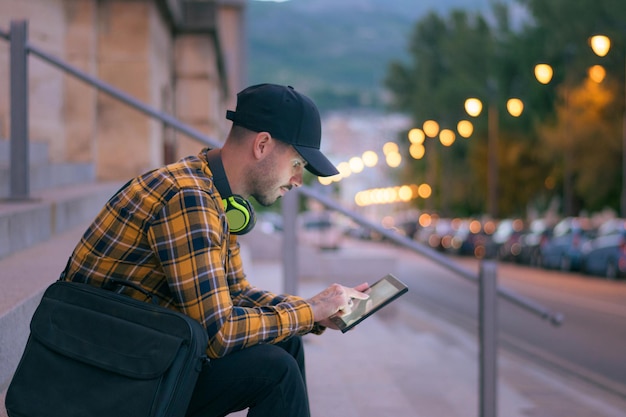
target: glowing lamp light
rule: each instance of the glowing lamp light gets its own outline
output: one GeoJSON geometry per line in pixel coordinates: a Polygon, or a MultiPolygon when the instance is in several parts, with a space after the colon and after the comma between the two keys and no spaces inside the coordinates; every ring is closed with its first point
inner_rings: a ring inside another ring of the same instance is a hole
{"type": "Polygon", "coordinates": [[[404,185],[399,188],[398,193],[398,197],[401,201],[406,202],[410,201],[413,198],[413,194],[409,185],[404,185]]]}
{"type": "Polygon", "coordinates": [[[468,115],[473,116],[471,117],[476,117],[481,114],[482,108],[482,103],[479,99],[475,98],[468,98],[465,102],[465,109],[468,115]]]}
{"type": "Polygon", "coordinates": [[[362,155],[362,160],[365,166],[370,168],[376,166],[378,162],[378,155],[373,151],[365,151],[362,155]]]}
{"type": "Polygon", "coordinates": [[[600,65],[594,65],[588,69],[588,75],[590,79],[596,83],[600,83],[605,79],[606,75],[606,71],[604,67],[600,65]]]}
{"type": "Polygon", "coordinates": [[[439,138],[442,145],[446,146],[450,146],[454,143],[455,139],[455,135],[453,131],[449,129],[442,129],[440,133],[439,138]]]}
{"type": "Polygon", "coordinates": [[[424,131],[418,128],[412,128],[408,133],[408,137],[409,141],[413,144],[419,144],[423,143],[425,139],[425,135],[424,131]]]}
{"type": "Polygon", "coordinates": [[[423,130],[426,136],[433,138],[437,136],[439,132],[439,125],[436,121],[432,120],[428,120],[424,122],[423,126],[423,130]]]}
{"type": "Polygon", "coordinates": [[[349,161],[348,163],[352,172],[354,173],[358,173],[362,172],[364,168],[364,164],[361,158],[357,157],[352,157],[349,161]]]}
{"type": "Polygon", "coordinates": [[[386,161],[388,166],[392,168],[394,168],[398,167],[401,163],[402,158],[400,154],[397,152],[391,152],[386,155],[386,161]]]}
{"type": "Polygon", "coordinates": [[[507,101],[507,102],[506,106],[509,113],[514,117],[519,117],[522,113],[524,108],[524,104],[523,103],[520,99],[516,98],[512,98],[507,101]]]}
{"type": "Polygon", "coordinates": [[[425,154],[425,148],[423,144],[413,143],[409,148],[409,152],[412,158],[420,160],[425,154]]]}
{"type": "Polygon", "coordinates": [[[462,120],[458,122],[457,127],[457,131],[461,137],[465,138],[469,138],[473,133],[474,128],[472,123],[470,121],[466,120],[462,120]]]}
{"type": "Polygon", "coordinates": [[[590,38],[590,44],[592,49],[597,56],[603,57],[607,55],[611,47],[611,43],[610,38],[604,35],[595,35],[590,38]]]}
{"type": "Polygon", "coordinates": [[[392,142],[388,142],[383,145],[383,152],[386,156],[387,155],[391,153],[397,153],[399,150],[398,146],[396,143],[392,142]]]}
{"type": "Polygon", "coordinates": [[[430,197],[432,193],[432,189],[431,188],[428,184],[424,183],[418,186],[418,194],[420,198],[426,199],[430,197]]]}
{"type": "Polygon", "coordinates": [[[330,185],[333,181],[332,177],[318,177],[318,181],[323,185],[330,185]]]}
{"type": "Polygon", "coordinates": [[[346,178],[350,176],[352,172],[351,171],[350,166],[348,162],[342,162],[337,165],[337,170],[339,171],[339,175],[343,178],[346,178]]]}
{"type": "Polygon", "coordinates": [[[548,64],[543,63],[541,64],[537,64],[534,69],[535,78],[542,84],[548,84],[551,80],[553,76],[553,71],[552,67],[548,64]]]}

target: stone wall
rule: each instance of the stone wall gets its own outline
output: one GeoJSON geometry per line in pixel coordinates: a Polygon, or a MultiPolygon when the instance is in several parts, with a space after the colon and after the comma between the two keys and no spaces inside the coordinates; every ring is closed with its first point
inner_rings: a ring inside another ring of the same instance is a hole
{"type": "MultiPolygon", "coordinates": [[[[184,1],[131,0],[1,0],[0,5],[0,30],[8,31],[12,20],[27,19],[30,44],[119,89],[155,109],[169,113],[214,139],[223,138],[228,126],[224,117],[225,110],[234,104],[235,92],[242,88],[244,54],[242,29],[243,17],[244,1],[218,1],[215,29],[186,33],[184,28],[176,27],[184,1]],[[220,61],[225,71],[218,71],[220,61]]],[[[94,163],[97,178],[101,180],[121,180],[187,155],[197,153],[202,145],[167,128],[161,123],[70,76],[31,55],[29,61],[29,122],[30,140],[48,143],[52,162],[94,163]]],[[[0,139],[8,139],[10,131],[9,74],[9,43],[0,39],[0,139]]]]}

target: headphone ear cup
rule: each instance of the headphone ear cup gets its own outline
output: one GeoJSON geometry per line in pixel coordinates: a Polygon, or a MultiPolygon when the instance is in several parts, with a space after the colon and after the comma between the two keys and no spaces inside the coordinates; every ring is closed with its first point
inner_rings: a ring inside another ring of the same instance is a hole
{"type": "Polygon", "coordinates": [[[226,214],[229,225],[230,232],[237,235],[242,235],[248,233],[254,228],[256,221],[256,217],[252,205],[246,200],[240,196],[234,195],[223,200],[226,214]]]}

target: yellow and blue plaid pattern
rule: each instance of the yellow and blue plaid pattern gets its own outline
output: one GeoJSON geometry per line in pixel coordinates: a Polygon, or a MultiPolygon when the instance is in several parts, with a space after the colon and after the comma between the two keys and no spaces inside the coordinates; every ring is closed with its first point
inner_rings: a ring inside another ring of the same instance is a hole
{"type": "MultiPolygon", "coordinates": [[[[180,311],[197,320],[207,329],[209,340],[207,351],[209,357],[216,358],[256,344],[279,342],[291,336],[304,334],[314,330],[313,315],[310,305],[299,297],[275,294],[252,287],[244,274],[237,237],[230,234],[220,195],[213,185],[211,172],[202,151],[197,157],[193,156],[137,177],[110,199],[87,230],[72,254],[66,279],[102,286],[108,277],[131,280],[159,297],[159,302],[168,307],[180,311]]],[[[124,289],[128,294],[139,299],[145,298],[139,291],[124,289]]]]}

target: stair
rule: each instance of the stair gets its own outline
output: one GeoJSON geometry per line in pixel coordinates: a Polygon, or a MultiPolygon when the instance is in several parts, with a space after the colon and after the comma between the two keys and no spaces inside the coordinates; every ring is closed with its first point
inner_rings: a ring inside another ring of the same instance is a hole
{"type": "MultiPolygon", "coordinates": [[[[29,163],[30,167],[29,174],[29,190],[34,193],[50,188],[54,188],[82,184],[95,181],[95,171],[92,164],[84,163],[50,163],[49,158],[49,146],[47,143],[35,141],[29,141],[29,163]]],[[[7,199],[10,195],[10,184],[9,180],[10,162],[10,141],[0,139],[0,199],[7,199]]]]}
{"type": "MultiPolygon", "coordinates": [[[[26,201],[8,201],[8,141],[0,140],[0,399],[3,399],[4,393],[21,355],[28,336],[30,319],[46,287],[57,279],[74,247],[87,226],[110,196],[121,186],[122,182],[95,182],[93,167],[87,164],[50,164],[47,157],[47,145],[34,142],[30,148],[31,182],[31,199],[26,201]]],[[[3,401],[0,407],[0,417],[6,416],[3,401]]]]}
{"type": "Polygon", "coordinates": [[[4,202],[0,203],[0,380],[0,391],[5,389],[17,364],[27,338],[30,319],[45,288],[57,278],[71,252],[90,221],[121,184],[117,183],[95,183],[52,189],[38,194],[33,202],[10,203],[4,202]]]}

